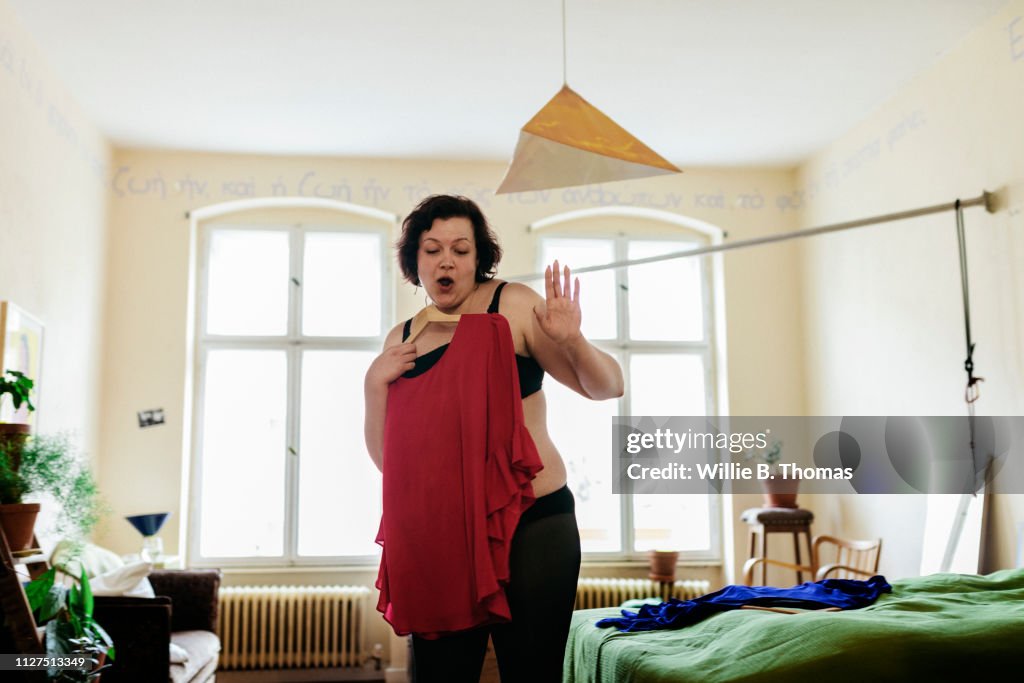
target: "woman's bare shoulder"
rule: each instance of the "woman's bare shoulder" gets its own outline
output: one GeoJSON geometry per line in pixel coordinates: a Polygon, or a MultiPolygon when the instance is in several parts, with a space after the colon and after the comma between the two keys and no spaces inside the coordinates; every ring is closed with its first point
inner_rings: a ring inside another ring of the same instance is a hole
{"type": "Polygon", "coordinates": [[[524,309],[528,312],[532,312],[533,308],[539,303],[543,301],[542,297],[534,290],[525,284],[516,282],[508,282],[502,291],[501,300],[502,313],[507,308],[519,312],[524,309]]]}
{"type": "Polygon", "coordinates": [[[524,355],[533,355],[530,351],[533,345],[533,340],[536,334],[535,329],[536,319],[533,311],[538,304],[543,304],[544,300],[530,287],[521,283],[509,282],[502,291],[500,303],[500,312],[509,322],[513,335],[517,341],[517,353],[524,355]]]}
{"type": "Polygon", "coordinates": [[[386,349],[401,343],[404,329],[405,321],[402,321],[397,324],[390,330],[386,336],[383,348],[386,349]]]}

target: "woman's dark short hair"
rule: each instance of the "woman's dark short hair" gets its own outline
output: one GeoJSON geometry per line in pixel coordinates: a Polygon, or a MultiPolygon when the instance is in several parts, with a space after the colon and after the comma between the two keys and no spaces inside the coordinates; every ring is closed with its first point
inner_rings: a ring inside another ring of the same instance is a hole
{"type": "Polygon", "coordinates": [[[497,238],[477,204],[465,197],[452,195],[432,195],[423,200],[404,220],[402,226],[402,234],[397,244],[399,265],[406,280],[415,285],[420,285],[417,263],[420,235],[432,228],[434,220],[462,217],[471,221],[478,260],[475,278],[476,282],[483,282],[492,279],[502,255],[502,250],[498,243],[497,238]]]}

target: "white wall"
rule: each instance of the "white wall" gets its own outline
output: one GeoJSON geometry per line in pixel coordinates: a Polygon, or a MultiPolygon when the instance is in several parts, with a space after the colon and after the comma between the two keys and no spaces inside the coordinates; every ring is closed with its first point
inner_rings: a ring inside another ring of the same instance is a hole
{"type": "Polygon", "coordinates": [[[80,446],[93,460],[101,457],[98,446],[101,387],[105,379],[101,365],[107,222],[106,209],[106,178],[110,147],[65,90],[5,2],[0,0],[0,225],[0,299],[12,301],[41,320],[45,326],[37,420],[37,432],[70,431],[80,446]]]}
{"type": "MultiPolygon", "coordinates": [[[[968,36],[934,67],[799,169],[799,187],[808,199],[801,221],[806,226],[826,224],[974,197],[986,190],[1010,187],[1009,207],[990,215],[980,208],[965,211],[976,373],[984,377],[978,414],[1017,415],[1024,413],[1024,290],[1021,273],[1024,262],[1024,223],[1019,188],[1024,178],[1024,138],[1019,133],[1024,114],[1024,2],[1015,0],[968,36]]],[[[947,213],[807,240],[802,245],[805,370],[808,413],[824,415],[964,415],[964,327],[954,215],[947,213]]],[[[829,513],[841,527],[886,538],[882,569],[897,577],[917,573],[924,516],[924,496],[853,496],[841,498],[829,513]]],[[[1014,566],[1017,526],[1024,517],[1022,495],[995,495],[984,569],[1014,566]]]]}

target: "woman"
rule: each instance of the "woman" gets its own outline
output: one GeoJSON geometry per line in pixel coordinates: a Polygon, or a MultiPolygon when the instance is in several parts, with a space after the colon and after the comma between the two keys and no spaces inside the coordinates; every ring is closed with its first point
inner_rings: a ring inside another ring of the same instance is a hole
{"type": "MultiPolygon", "coordinates": [[[[546,300],[526,286],[492,279],[502,252],[480,209],[468,198],[439,195],[428,197],[405,219],[397,255],[405,280],[424,288],[440,312],[450,314],[499,313],[506,320],[514,352],[524,422],[543,467],[531,482],[535,501],[517,521],[508,558],[509,580],[505,590],[512,621],[429,638],[413,633],[415,669],[418,683],[478,681],[488,636],[493,637],[503,683],[518,681],[559,681],[581,558],[573,498],[566,485],[566,467],[548,433],[542,380],[544,372],[589,399],[604,400],[622,395],[623,375],[615,359],[591,345],[580,332],[579,281],[572,289],[569,267],[560,272],[557,260],[545,270],[546,300]]],[[[384,472],[384,439],[389,386],[401,377],[412,378],[427,372],[447,351],[455,335],[452,324],[431,323],[411,343],[405,342],[410,326],[409,320],[389,331],[381,354],[372,363],[365,378],[365,438],[374,463],[384,472]]]]}

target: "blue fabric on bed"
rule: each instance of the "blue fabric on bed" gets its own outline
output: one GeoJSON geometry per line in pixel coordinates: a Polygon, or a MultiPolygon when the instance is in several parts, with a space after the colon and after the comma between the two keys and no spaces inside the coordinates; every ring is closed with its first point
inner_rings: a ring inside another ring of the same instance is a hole
{"type": "Polygon", "coordinates": [[[696,623],[716,613],[740,608],[746,605],[810,609],[837,607],[844,609],[854,609],[870,605],[883,593],[891,592],[892,588],[883,576],[877,574],[866,581],[839,579],[827,579],[815,582],[808,582],[789,588],[757,586],[730,585],[716,592],[691,600],[681,600],[674,598],[656,605],[644,605],[636,612],[622,610],[622,617],[600,619],[596,624],[597,628],[615,626],[621,631],[641,631],[679,628],[696,623]]]}

